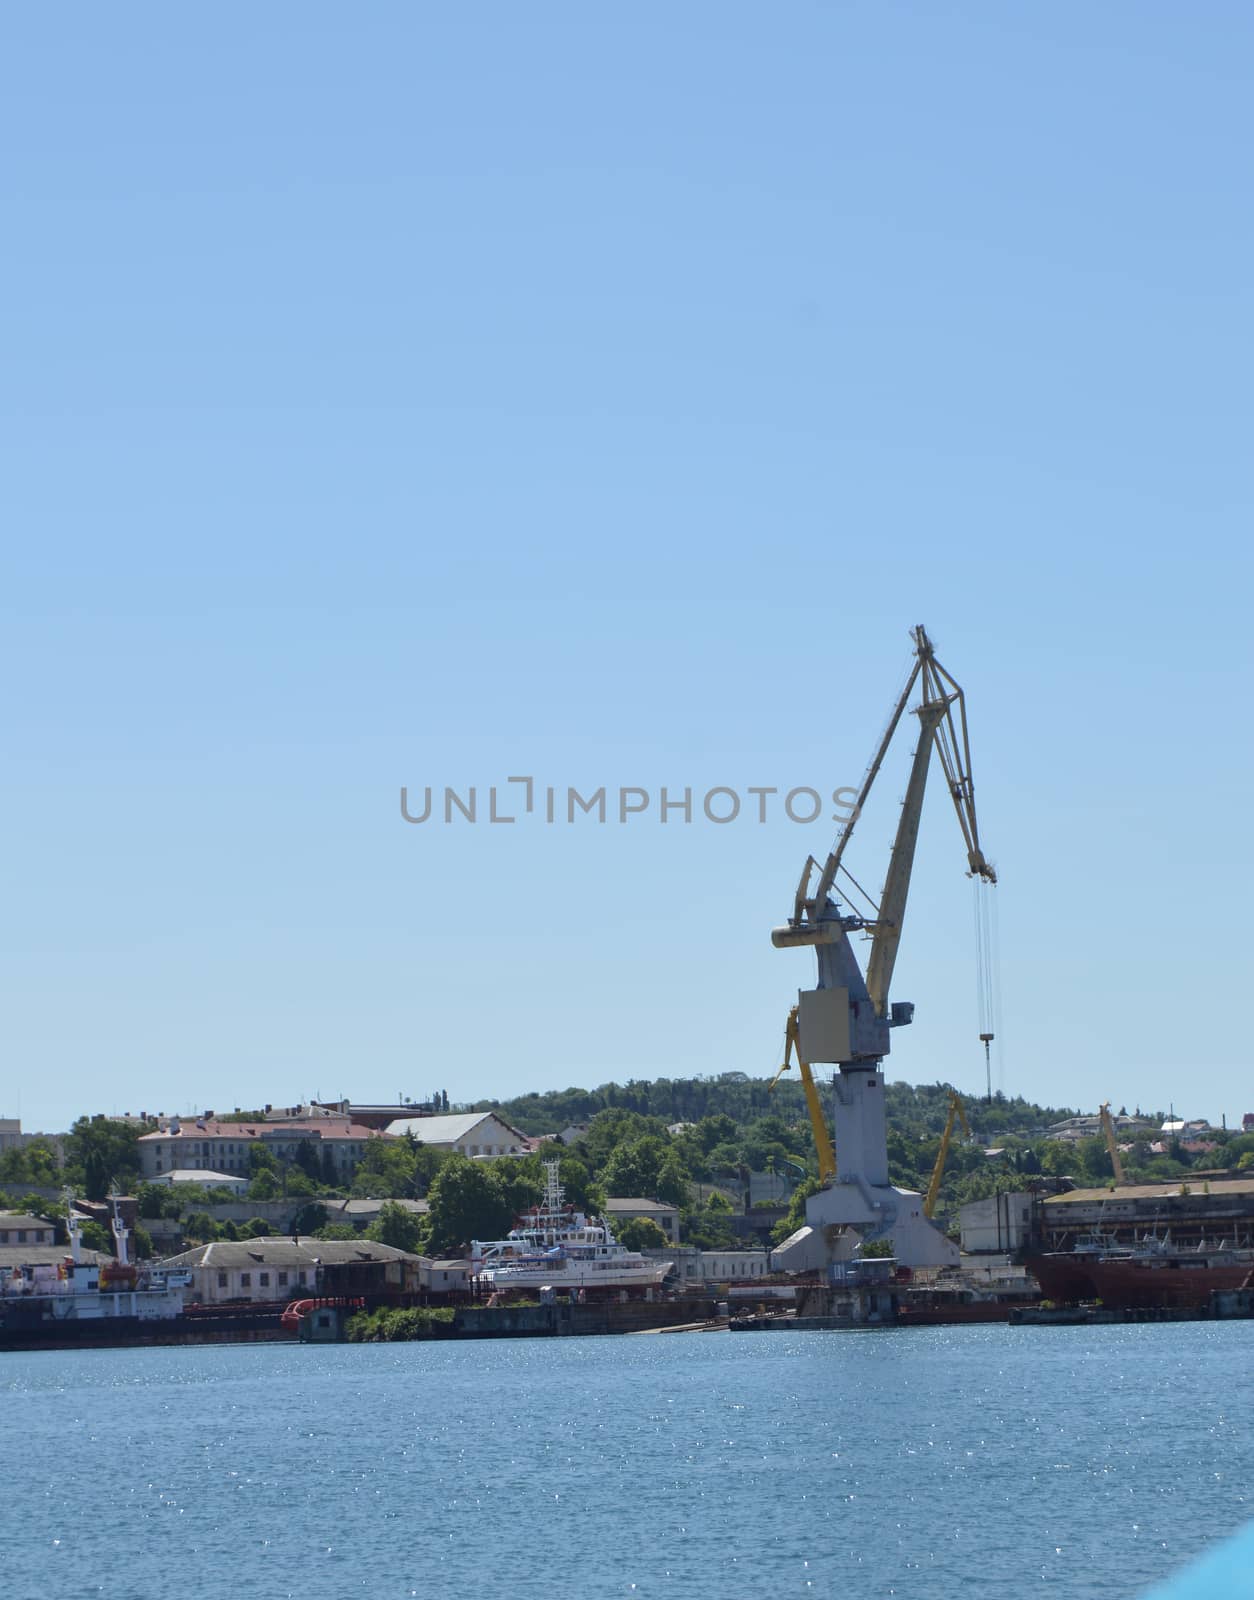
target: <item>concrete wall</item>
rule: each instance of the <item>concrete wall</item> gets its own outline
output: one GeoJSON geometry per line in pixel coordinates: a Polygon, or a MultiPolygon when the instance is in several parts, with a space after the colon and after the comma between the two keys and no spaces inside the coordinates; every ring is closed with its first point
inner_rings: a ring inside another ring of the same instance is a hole
{"type": "Polygon", "coordinates": [[[998,1195],[970,1203],[960,1208],[961,1250],[967,1254],[1014,1252],[1027,1244],[1031,1225],[1031,1196],[1026,1193],[998,1195]]]}

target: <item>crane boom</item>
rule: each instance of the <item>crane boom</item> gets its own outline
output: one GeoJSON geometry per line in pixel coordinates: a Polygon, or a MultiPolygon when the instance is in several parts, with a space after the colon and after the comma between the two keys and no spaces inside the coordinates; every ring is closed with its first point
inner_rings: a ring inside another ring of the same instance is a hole
{"type": "Polygon", "coordinates": [[[888,991],[899,947],[935,730],[945,709],[944,703],[925,703],[918,708],[921,728],[884,885],[867,968],[867,989],[876,1014],[882,1018],[887,1015],[888,991]]]}
{"type": "Polygon", "coordinates": [[[1124,1187],[1125,1179],[1121,1158],[1116,1140],[1110,1109],[1110,1102],[1106,1101],[1098,1108],[1103,1133],[1111,1160],[1116,1187],[1124,1187]]]}
{"type": "Polygon", "coordinates": [[[798,1007],[793,1007],[790,1011],[785,1031],[785,1049],[784,1060],[769,1088],[773,1090],[783,1073],[791,1069],[794,1050],[803,1086],[817,1154],[820,1181],[826,1182],[836,1176],[836,1156],[823,1111],[821,1099],[810,1065],[802,1056],[798,1027],[798,1007]]]}
{"type": "Polygon", "coordinates": [[[941,1184],[956,1121],[960,1121],[965,1135],[970,1138],[971,1132],[962,1101],[957,1092],[951,1089],[949,1109],[936,1160],[923,1206],[924,1215],[930,1219],[933,1215],[941,1184]]]}
{"type": "Polygon", "coordinates": [[[815,945],[820,967],[819,990],[846,989],[851,1013],[849,1054],[838,1058],[842,1066],[876,1062],[888,1051],[885,1027],[909,1021],[911,1006],[890,1007],[889,992],[902,933],[931,754],[937,752],[966,847],[969,874],[995,884],[996,872],[984,855],[979,841],[964,694],[957,682],[939,662],[925,628],[921,624],[910,631],[915,647],[914,663],[858,793],[857,802],[821,872],[813,896],[808,892],[816,860],[808,857],[794,899],[794,912],[786,926],[773,929],[772,941],[778,948],[815,945]],[[915,711],[921,727],[880,902],[873,919],[841,914],[832,896],[846,846],[916,684],[921,683],[922,697],[915,711]],[[872,945],[864,980],[848,945],[848,934],[858,929],[871,933],[872,945]]]}

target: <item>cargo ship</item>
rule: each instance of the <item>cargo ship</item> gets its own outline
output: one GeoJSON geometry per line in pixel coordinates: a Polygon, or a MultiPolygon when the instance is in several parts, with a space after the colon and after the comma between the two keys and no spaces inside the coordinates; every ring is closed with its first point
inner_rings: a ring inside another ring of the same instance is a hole
{"type": "Polygon", "coordinates": [[[157,1331],[170,1328],[183,1315],[191,1274],[151,1271],[139,1267],[130,1260],[129,1236],[114,1198],[112,1209],[117,1256],[111,1261],[86,1261],[81,1245],[82,1218],[75,1212],[67,1191],[68,1254],[58,1263],[38,1262],[0,1273],[0,1348],[46,1348],[93,1344],[110,1345],[149,1341],[157,1331]]]}
{"type": "Polygon", "coordinates": [[[1184,1250],[1173,1247],[1168,1236],[1162,1240],[1146,1240],[1133,1247],[1091,1244],[1073,1252],[1045,1253],[1028,1257],[1027,1266],[1040,1285],[1043,1296],[1061,1306],[1093,1301],[1114,1309],[1205,1309],[1213,1293],[1254,1287],[1254,1250],[1219,1244],[1184,1250]]]}

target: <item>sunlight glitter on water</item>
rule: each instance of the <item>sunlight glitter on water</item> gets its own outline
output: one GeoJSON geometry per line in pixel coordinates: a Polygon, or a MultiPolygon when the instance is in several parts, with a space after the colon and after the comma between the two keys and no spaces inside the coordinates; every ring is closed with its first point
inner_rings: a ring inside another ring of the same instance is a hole
{"type": "Polygon", "coordinates": [[[1250,1516],[1254,1440],[1234,1423],[1254,1398],[1254,1324],[1185,1325],[1084,1329],[971,1329],[304,1348],[279,1346],[5,1355],[0,1373],[5,1419],[0,1448],[10,1494],[5,1573],[15,1595],[107,1593],[115,1600],[160,1594],[172,1569],[199,1600],[234,1600],[244,1584],[263,1595],[293,1594],[399,1596],[756,1596],[770,1592],[997,1598],[1029,1577],[1066,1596],[1129,1597],[1250,1516]]]}

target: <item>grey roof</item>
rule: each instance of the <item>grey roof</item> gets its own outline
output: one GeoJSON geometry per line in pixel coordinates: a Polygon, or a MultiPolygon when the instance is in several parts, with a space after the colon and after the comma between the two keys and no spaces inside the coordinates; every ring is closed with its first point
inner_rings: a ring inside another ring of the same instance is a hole
{"type": "Polygon", "coordinates": [[[169,1186],[180,1183],[199,1184],[205,1187],[225,1186],[237,1189],[241,1184],[246,1187],[250,1180],[242,1175],[230,1175],[211,1170],[178,1168],[165,1173],[160,1173],[148,1180],[159,1185],[169,1186]]]}
{"type": "Polygon", "coordinates": [[[605,1209],[620,1211],[677,1211],[678,1208],[668,1203],[653,1199],[634,1197],[608,1197],[605,1202],[605,1209]]]}
{"type": "Polygon", "coordinates": [[[1139,1200],[1180,1198],[1198,1200],[1254,1195],[1254,1177],[1233,1180],[1215,1179],[1201,1180],[1186,1173],[1181,1177],[1165,1183],[1127,1185],[1117,1188],[1078,1188],[1063,1194],[1046,1196],[1044,1203],[1051,1208],[1066,1204],[1102,1202],[1118,1203],[1139,1200]],[[1182,1184],[1186,1184],[1191,1192],[1186,1197],[1181,1194],[1182,1184]]]}
{"type": "Polygon", "coordinates": [[[27,1214],[7,1211],[0,1213],[0,1233],[7,1233],[14,1230],[25,1229],[49,1229],[54,1228],[54,1224],[49,1220],[27,1214]]]}
{"type": "Polygon", "coordinates": [[[394,1204],[415,1215],[426,1216],[430,1209],[428,1200],[403,1199],[351,1198],[338,1203],[326,1202],[329,1214],[349,1221],[358,1217],[375,1218],[384,1205],[394,1204]]]}
{"type": "Polygon", "coordinates": [[[289,1235],[236,1241],[214,1241],[165,1259],[159,1265],[169,1268],[213,1267],[223,1270],[263,1267],[291,1268],[387,1261],[407,1261],[416,1263],[422,1258],[394,1247],[368,1240],[323,1240],[303,1235],[295,1242],[289,1235]]]}
{"type": "MultiPolygon", "coordinates": [[[[10,1269],[20,1267],[58,1264],[68,1256],[69,1250],[67,1245],[14,1245],[0,1244],[0,1269],[10,1269]]],[[[114,1259],[108,1254],[85,1249],[80,1249],[80,1261],[84,1264],[101,1264],[114,1259]]]]}
{"type": "Polygon", "coordinates": [[[460,1141],[488,1118],[494,1118],[522,1143],[526,1137],[492,1110],[470,1113],[402,1118],[389,1123],[387,1133],[394,1135],[413,1134],[420,1142],[428,1144],[445,1144],[460,1141]]]}

